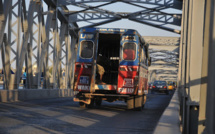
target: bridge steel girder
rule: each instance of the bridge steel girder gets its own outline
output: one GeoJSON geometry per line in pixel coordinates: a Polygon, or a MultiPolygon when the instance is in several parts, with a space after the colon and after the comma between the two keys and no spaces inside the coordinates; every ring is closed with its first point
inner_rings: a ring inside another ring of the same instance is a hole
{"type": "Polygon", "coordinates": [[[165,0],[147,1],[149,0],[143,1],[131,1],[133,2],[126,0],[112,0],[96,1],[92,0],[86,1],[63,0],[57,0],[57,5],[60,6],[71,5],[79,7],[84,8],[83,10],[70,12],[71,11],[63,11],[70,16],[69,19],[70,22],[88,21],[105,19],[107,20],[99,23],[95,23],[95,22],[91,25],[83,26],[85,27],[89,27],[96,26],[104,24],[126,18],[132,21],[134,21],[162,29],[180,34],[180,30],[174,29],[167,26],[163,26],[163,25],[170,24],[178,26],[180,26],[181,18],[181,14],[171,14],[163,12],[161,10],[169,8],[174,8],[175,3],[179,4],[177,5],[182,5],[181,1],[175,0],[165,0]],[[107,10],[106,10],[99,7],[112,4],[117,2],[121,2],[138,7],[144,8],[145,10],[134,13],[117,13],[107,10]],[[91,3],[93,2],[105,2],[107,3],[96,6],[91,6],[84,3],[91,3]],[[139,5],[140,3],[143,4],[150,4],[158,6],[154,8],[149,8],[145,6],[139,5]],[[152,22],[160,22],[160,24],[156,24],[152,22]],[[95,12],[90,12],[86,10],[90,10],[95,12]]]}
{"type": "Polygon", "coordinates": [[[189,1],[184,1],[183,15],[182,28],[182,37],[180,51],[180,59],[178,80],[180,97],[180,113],[182,117],[182,122],[183,134],[196,133],[215,133],[215,128],[214,130],[215,122],[215,93],[214,86],[215,75],[214,70],[215,66],[214,57],[215,49],[214,45],[215,33],[215,13],[215,5],[214,1],[210,0],[206,1],[196,0],[191,0],[189,1]]]}
{"type": "Polygon", "coordinates": [[[41,75],[45,76],[44,77],[43,85],[42,87],[46,89],[51,88],[66,88],[71,85],[72,75],[71,67],[73,66],[71,61],[73,49],[75,48],[70,48],[75,46],[76,41],[71,42],[70,34],[74,41],[77,37],[77,32],[73,30],[69,30],[69,27],[74,29],[78,27],[76,23],[68,23],[68,17],[61,11],[65,10],[69,10],[65,7],[57,7],[55,2],[51,0],[44,0],[49,8],[47,12],[43,12],[43,4],[44,4],[42,0],[31,0],[28,6],[26,3],[28,3],[24,0],[10,1],[12,0],[0,0],[0,16],[0,32],[1,45],[0,50],[2,56],[4,77],[4,89],[18,89],[20,86],[20,77],[22,74],[22,70],[24,65],[26,66],[27,76],[27,83],[25,88],[32,89],[41,87],[41,75]],[[50,76],[54,76],[52,80],[56,84],[50,85],[50,76]],[[66,77],[63,81],[62,70],[65,70],[66,77]],[[50,61],[50,56],[53,55],[53,61],[50,61]],[[53,67],[52,71],[50,74],[50,67],[53,67]],[[60,30],[59,27],[58,21],[62,24],[60,26],[60,30]],[[16,74],[10,74],[13,70],[16,74]],[[33,68],[34,64],[37,68],[33,68]],[[4,34],[5,30],[7,32],[4,34]],[[15,61],[15,66],[13,65],[15,61]],[[53,62],[53,64],[49,63],[53,62]]]}
{"type": "Polygon", "coordinates": [[[205,17],[205,22],[204,27],[205,25],[204,34],[204,41],[203,56],[203,60],[201,78],[200,106],[199,112],[199,116],[198,121],[200,122],[198,128],[198,133],[215,133],[215,104],[215,89],[214,91],[215,83],[215,70],[214,72],[215,64],[215,46],[214,48],[215,40],[215,2],[212,0],[208,0],[207,2],[206,0],[205,12],[206,10],[205,17]]]}
{"type": "MultiPolygon", "coordinates": [[[[159,6],[166,6],[166,7],[171,5],[172,8],[181,9],[182,9],[182,2],[179,0],[132,0],[133,3],[144,4],[151,4],[159,6]]],[[[129,0],[77,0],[79,1],[73,0],[60,0],[59,5],[67,5],[76,4],[85,3],[100,2],[132,2],[129,0]]]]}

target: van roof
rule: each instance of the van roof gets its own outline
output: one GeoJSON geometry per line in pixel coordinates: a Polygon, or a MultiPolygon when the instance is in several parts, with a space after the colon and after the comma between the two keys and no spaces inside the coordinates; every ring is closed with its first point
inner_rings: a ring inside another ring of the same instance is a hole
{"type": "Polygon", "coordinates": [[[82,28],[81,27],[80,32],[94,32],[99,31],[99,33],[116,33],[116,34],[128,32],[128,34],[131,34],[135,32],[136,34],[140,35],[137,31],[133,29],[129,29],[115,28],[82,28]]]}

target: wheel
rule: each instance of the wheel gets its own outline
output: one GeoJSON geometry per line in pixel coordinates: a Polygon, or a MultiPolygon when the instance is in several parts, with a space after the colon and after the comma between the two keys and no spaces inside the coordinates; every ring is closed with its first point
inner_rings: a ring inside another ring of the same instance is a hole
{"type": "Polygon", "coordinates": [[[143,96],[135,96],[135,110],[140,111],[142,111],[144,102],[143,96]]]}
{"type": "Polygon", "coordinates": [[[95,101],[95,105],[97,106],[101,106],[102,103],[102,99],[100,98],[96,98],[95,101]]]}
{"type": "Polygon", "coordinates": [[[145,94],[143,97],[143,101],[142,108],[146,107],[145,106],[146,100],[147,98],[145,94]]]}
{"type": "Polygon", "coordinates": [[[92,97],[91,100],[90,104],[87,104],[86,107],[89,108],[93,108],[94,106],[94,99],[92,97]]]}
{"type": "Polygon", "coordinates": [[[128,97],[126,101],[127,103],[127,109],[134,109],[134,96],[130,97],[128,97]]]}
{"type": "Polygon", "coordinates": [[[79,102],[79,106],[82,108],[86,108],[86,104],[82,102],[79,102]]]}
{"type": "Polygon", "coordinates": [[[170,94],[169,93],[169,91],[166,91],[166,95],[170,94]]]}

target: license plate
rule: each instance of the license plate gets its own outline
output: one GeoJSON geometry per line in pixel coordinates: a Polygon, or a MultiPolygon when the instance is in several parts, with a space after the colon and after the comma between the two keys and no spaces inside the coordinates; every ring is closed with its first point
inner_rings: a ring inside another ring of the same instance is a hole
{"type": "Polygon", "coordinates": [[[89,84],[89,77],[87,76],[81,76],[80,79],[80,84],[89,84]]]}

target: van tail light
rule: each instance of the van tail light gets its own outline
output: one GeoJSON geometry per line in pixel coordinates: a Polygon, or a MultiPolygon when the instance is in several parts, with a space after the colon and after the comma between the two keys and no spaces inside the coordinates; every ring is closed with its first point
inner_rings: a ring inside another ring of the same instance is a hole
{"type": "Polygon", "coordinates": [[[167,86],[164,86],[164,88],[167,88],[167,86]]]}
{"type": "Polygon", "coordinates": [[[152,86],[152,88],[155,88],[155,86],[152,86]]]}

